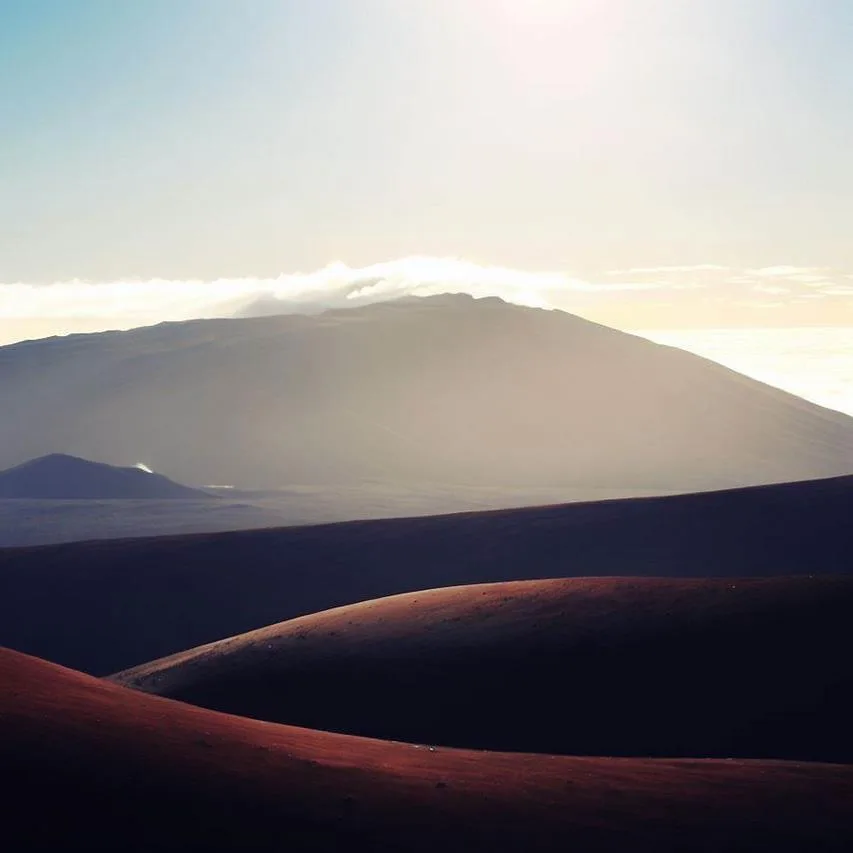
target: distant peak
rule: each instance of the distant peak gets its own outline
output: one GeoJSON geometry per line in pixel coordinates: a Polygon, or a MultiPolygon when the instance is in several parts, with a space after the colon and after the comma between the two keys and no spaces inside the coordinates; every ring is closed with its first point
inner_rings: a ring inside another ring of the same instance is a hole
{"type": "Polygon", "coordinates": [[[28,460],[26,464],[30,464],[51,461],[57,461],[70,460],[87,463],[91,461],[71,454],[57,452],[48,454],[28,460]]]}
{"type": "Polygon", "coordinates": [[[125,467],[90,460],[64,453],[51,453],[25,462],[0,472],[0,497],[40,499],[193,498],[211,497],[208,493],[182,485],[156,473],[143,463],[125,467]]]}

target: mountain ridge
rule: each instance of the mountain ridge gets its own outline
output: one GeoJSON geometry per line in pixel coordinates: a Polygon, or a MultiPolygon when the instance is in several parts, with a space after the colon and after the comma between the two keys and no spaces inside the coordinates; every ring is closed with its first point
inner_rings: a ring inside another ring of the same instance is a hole
{"type": "Polygon", "coordinates": [[[42,453],[60,443],[78,455],[123,458],[137,454],[185,482],[225,482],[245,488],[276,488],[290,482],[333,485],[371,480],[529,486],[562,484],[689,491],[853,473],[853,418],[809,403],[696,356],[560,312],[509,305],[498,299],[445,295],[302,315],[194,321],[0,347],[0,393],[14,414],[0,422],[0,462],[42,453]]]}

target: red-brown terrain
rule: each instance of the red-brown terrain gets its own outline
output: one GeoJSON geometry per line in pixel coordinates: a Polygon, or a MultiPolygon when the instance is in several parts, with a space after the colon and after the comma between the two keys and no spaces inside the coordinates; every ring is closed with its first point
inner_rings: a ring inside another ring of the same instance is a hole
{"type": "Polygon", "coordinates": [[[662,851],[845,851],[853,849],[853,761],[849,651],[853,644],[850,505],[851,477],[714,493],[261,531],[0,550],[0,642],[19,650],[0,653],[0,764],[5,778],[4,829],[15,850],[248,851],[662,851]],[[33,652],[101,675],[264,625],[269,629],[124,675],[144,690],[133,690],[18,653],[33,652]],[[187,700],[290,724],[249,719],[144,693],[152,688],[187,700]]]}
{"type": "Polygon", "coordinates": [[[534,581],[457,587],[406,594],[309,615],[137,667],[114,677],[118,683],[227,712],[284,723],[396,740],[513,751],[594,755],[784,758],[853,762],[853,671],[847,651],[853,647],[853,575],[759,579],[673,579],[607,578],[534,581]]]}
{"type": "Polygon", "coordinates": [[[238,718],[133,691],[14,652],[0,651],[0,763],[5,781],[3,831],[16,850],[231,851],[485,851],[497,850],[564,851],[844,851],[853,847],[853,768],[840,765],[761,761],[695,761],[588,758],[439,749],[318,732],[238,718]]]}
{"type": "Polygon", "coordinates": [[[696,494],[427,517],[362,521],[306,527],[0,549],[0,644],[97,675],[104,675],[208,642],[325,609],[404,592],[463,584],[582,576],[747,577],[844,573],[851,571],[853,477],[838,478],[696,494]]]}

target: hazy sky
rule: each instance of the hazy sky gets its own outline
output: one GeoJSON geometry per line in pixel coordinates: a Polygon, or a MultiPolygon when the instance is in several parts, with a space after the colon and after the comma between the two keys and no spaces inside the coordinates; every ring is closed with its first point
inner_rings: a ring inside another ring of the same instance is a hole
{"type": "Polygon", "coordinates": [[[344,296],[373,280],[376,265],[393,274],[385,290],[437,289],[466,269],[479,269],[469,290],[521,294],[519,301],[565,307],[620,326],[853,323],[853,1],[833,0],[146,0],[0,0],[0,325],[0,341],[38,334],[210,314],[265,294],[304,297],[305,281],[344,296]]]}

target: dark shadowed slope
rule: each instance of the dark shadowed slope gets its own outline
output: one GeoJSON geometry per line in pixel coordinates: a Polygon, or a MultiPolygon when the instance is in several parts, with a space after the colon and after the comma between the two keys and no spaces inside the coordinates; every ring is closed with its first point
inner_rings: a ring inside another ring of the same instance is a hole
{"type": "Polygon", "coordinates": [[[196,649],[119,674],[115,681],[148,692],[254,718],[396,740],[500,750],[595,755],[785,758],[853,762],[853,660],[853,576],[753,580],[579,579],[479,585],[406,594],[311,615],[196,649]]]}
{"type": "Polygon", "coordinates": [[[112,460],[139,458],[187,483],[231,483],[246,488],[358,483],[374,479],[400,483],[466,483],[508,487],[548,486],[689,491],[853,473],[853,420],[757,382],[701,358],[565,314],[513,306],[496,299],[439,296],[303,316],[202,321],[22,343],[0,348],[0,395],[5,409],[0,424],[0,466],[62,447],[83,456],[112,460]]]}
{"type": "Polygon", "coordinates": [[[9,499],[205,499],[213,498],[208,493],[179,484],[159,474],[132,467],[119,467],[67,455],[55,453],[25,462],[12,468],[0,472],[0,498],[9,499]]]}
{"type": "Polygon", "coordinates": [[[603,759],[437,750],[255,722],[149,696],[5,650],[0,655],[0,761],[4,774],[4,831],[18,850],[228,851],[290,851],[300,853],[349,850],[481,853],[498,850],[660,853],[680,851],[847,851],[853,844],[853,768],[842,765],[771,762],[603,759]]]}
{"type": "Polygon", "coordinates": [[[22,547],[100,539],[132,538],[279,527],[292,520],[284,513],[276,513],[252,504],[232,499],[230,495],[212,500],[205,494],[197,498],[87,499],[0,499],[0,547],[22,547]]]}
{"type": "Polygon", "coordinates": [[[851,568],[853,477],[713,493],[396,520],[356,522],[300,528],[87,543],[0,550],[0,644],[96,674],[107,674],[191,647],[304,614],[400,592],[479,582],[586,576],[738,577],[849,572],[851,568]]]}

